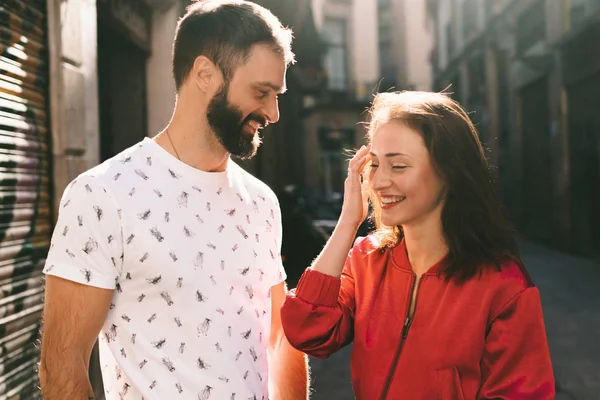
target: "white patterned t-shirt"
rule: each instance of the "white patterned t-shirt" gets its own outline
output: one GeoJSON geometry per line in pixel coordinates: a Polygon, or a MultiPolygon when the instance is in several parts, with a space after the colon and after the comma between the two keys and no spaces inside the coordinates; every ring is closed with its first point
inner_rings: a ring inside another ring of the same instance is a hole
{"type": "Polygon", "coordinates": [[[200,171],[177,160],[151,139],[146,139],[102,164],[82,174],[67,186],[61,201],[58,218],[44,272],[83,284],[114,290],[111,307],[99,338],[101,369],[107,399],[190,399],[213,400],[268,399],[267,345],[270,332],[271,314],[270,289],[286,279],[280,255],[282,233],[280,209],[275,195],[268,187],[231,161],[226,172],[212,173],[200,171]]]}

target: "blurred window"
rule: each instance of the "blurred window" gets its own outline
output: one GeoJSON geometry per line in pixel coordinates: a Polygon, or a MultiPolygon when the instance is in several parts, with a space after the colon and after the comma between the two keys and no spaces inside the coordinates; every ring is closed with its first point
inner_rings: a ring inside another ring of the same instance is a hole
{"type": "Polygon", "coordinates": [[[454,38],[452,24],[450,20],[446,25],[445,28],[445,38],[447,42],[447,61],[450,62],[454,56],[455,54],[455,42],[454,38]]]}
{"type": "Polygon", "coordinates": [[[347,29],[345,19],[333,18],[326,18],[323,27],[323,36],[327,44],[328,48],[325,64],[328,72],[329,82],[329,88],[333,90],[345,91],[348,85],[347,60],[347,29]]]}
{"type": "Polygon", "coordinates": [[[477,21],[478,5],[476,1],[472,0],[465,0],[462,4],[463,30],[463,39],[466,41],[475,35],[477,30],[477,21]]]}

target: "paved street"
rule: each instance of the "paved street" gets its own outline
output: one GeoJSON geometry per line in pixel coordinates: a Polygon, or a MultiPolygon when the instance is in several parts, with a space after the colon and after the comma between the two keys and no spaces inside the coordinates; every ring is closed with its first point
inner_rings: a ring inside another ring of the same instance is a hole
{"type": "MultiPolygon", "coordinates": [[[[592,261],[563,254],[532,243],[522,244],[522,258],[541,293],[545,316],[548,336],[557,384],[557,400],[600,400],[600,265],[592,261]]],[[[311,360],[314,393],[312,400],[324,400],[353,399],[350,381],[349,367],[351,347],[349,346],[326,360],[311,360]]]]}
{"type": "Polygon", "coordinates": [[[532,243],[523,248],[523,259],[541,293],[546,322],[546,326],[557,384],[557,400],[596,400],[600,399],[600,275],[600,264],[588,260],[565,255],[558,252],[547,250],[532,243]]]}

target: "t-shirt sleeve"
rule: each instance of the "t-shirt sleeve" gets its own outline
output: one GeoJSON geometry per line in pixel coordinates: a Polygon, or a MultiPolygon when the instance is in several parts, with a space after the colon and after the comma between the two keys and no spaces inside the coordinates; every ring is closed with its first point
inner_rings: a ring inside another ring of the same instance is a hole
{"type": "Polygon", "coordinates": [[[64,192],[59,206],[57,222],[52,237],[51,244],[43,272],[47,275],[52,275],[83,284],[100,288],[115,289],[117,279],[122,269],[123,253],[122,233],[118,207],[116,201],[105,188],[97,177],[89,176],[80,176],[69,184],[64,192]]]}
{"type": "Polygon", "coordinates": [[[283,264],[281,255],[282,243],[282,238],[283,234],[282,229],[282,220],[280,207],[278,202],[275,202],[273,210],[274,216],[274,225],[276,253],[276,268],[274,268],[274,275],[272,280],[273,284],[270,286],[275,286],[283,282],[287,279],[287,275],[283,264]]]}

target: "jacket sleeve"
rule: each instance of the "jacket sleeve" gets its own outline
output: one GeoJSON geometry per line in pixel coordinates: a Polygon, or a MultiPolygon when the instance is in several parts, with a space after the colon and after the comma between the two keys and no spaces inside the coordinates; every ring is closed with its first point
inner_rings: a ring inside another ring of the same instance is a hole
{"type": "Polygon", "coordinates": [[[281,311],[283,329],[290,344],[299,350],[315,358],[326,358],[352,341],[355,308],[354,285],[354,279],[351,269],[351,256],[349,255],[340,278],[329,276],[308,268],[302,276],[296,289],[292,289],[287,295],[281,311]]]}
{"type": "Polygon", "coordinates": [[[481,366],[482,370],[482,384],[478,399],[511,400],[549,400],[555,398],[555,383],[547,341],[539,293],[536,287],[529,287],[515,297],[501,309],[497,316],[493,318],[487,335],[481,366]]]}

